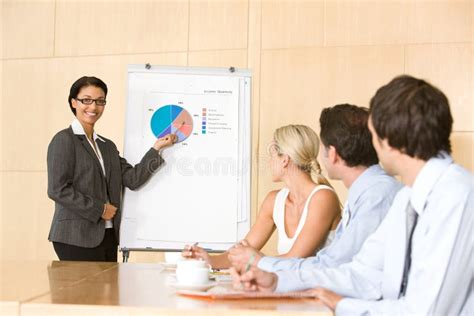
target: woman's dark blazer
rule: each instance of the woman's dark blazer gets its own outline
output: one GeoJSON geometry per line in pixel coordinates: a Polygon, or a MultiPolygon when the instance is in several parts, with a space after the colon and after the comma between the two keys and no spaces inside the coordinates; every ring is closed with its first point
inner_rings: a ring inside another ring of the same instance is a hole
{"type": "Polygon", "coordinates": [[[164,162],[162,158],[156,150],[152,148],[147,152],[139,163],[133,167],[125,159],[120,156],[116,146],[112,141],[101,136],[96,142],[101,152],[107,177],[104,177],[100,163],[85,135],[75,135],[71,127],[57,133],[49,144],[47,158],[48,182],[48,196],[55,201],[55,209],[48,240],[83,247],[91,248],[99,245],[103,239],[105,231],[105,222],[101,217],[104,210],[104,204],[108,201],[119,209],[112,221],[118,241],[121,218],[121,199],[124,186],[134,190],[143,185],[150,177],[164,162]]]}

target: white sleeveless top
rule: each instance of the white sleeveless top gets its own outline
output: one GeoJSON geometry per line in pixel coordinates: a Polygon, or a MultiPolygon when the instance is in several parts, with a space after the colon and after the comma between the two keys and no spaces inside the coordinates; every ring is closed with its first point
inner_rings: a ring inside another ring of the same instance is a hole
{"type": "MultiPolygon", "coordinates": [[[[308,210],[308,206],[314,194],[320,190],[324,189],[334,191],[331,187],[324,185],[317,185],[310,194],[307,199],[305,203],[303,211],[296,230],[294,236],[291,238],[288,237],[285,230],[285,203],[289,192],[289,188],[282,188],[277,194],[275,200],[273,211],[273,219],[277,228],[278,234],[278,254],[280,255],[288,253],[292,247],[295,241],[298,237],[306,221],[307,217],[308,210]]],[[[335,230],[331,230],[326,241],[325,247],[331,242],[335,234],[335,230]]]]}

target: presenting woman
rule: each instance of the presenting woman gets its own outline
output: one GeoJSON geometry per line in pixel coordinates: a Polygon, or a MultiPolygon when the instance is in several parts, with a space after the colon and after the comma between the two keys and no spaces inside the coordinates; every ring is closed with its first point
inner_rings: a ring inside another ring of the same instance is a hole
{"type": "Polygon", "coordinates": [[[68,100],[70,108],[75,117],[71,125],[54,136],[48,148],[47,160],[48,178],[48,196],[55,201],[55,211],[48,239],[53,242],[53,247],[60,260],[87,261],[105,261],[116,262],[118,239],[121,220],[121,195],[124,187],[134,190],[140,188],[164,162],[159,151],[176,142],[176,136],[171,134],[156,140],[152,148],[148,150],[138,165],[132,166],[120,156],[116,146],[112,141],[96,134],[94,130],[95,123],[100,119],[106,106],[107,86],[103,81],[95,77],[82,77],[72,85],[68,100]]]}
{"type": "MultiPolygon", "coordinates": [[[[289,125],[278,128],[274,133],[274,138],[268,148],[273,182],[283,182],[284,186],[282,189],[269,192],[262,205],[256,221],[245,238],[240,244],[260,251],[276,229],[278,233],[278,252],[280,257],[307,257],[313,255],[328,242],[332,239],[335,229],[341,218],[341,212],[338,198],[330,184],[321,174],[321,170],[317,159],[319,148],[319,139],[316,133],[309,127],[302,125],[289,125]],[[311,177],[314,173],[316,182],[311,177]]],[[[210,256],[204,249],[196,245],[188,246],[182,252],[183,257],[203,259],[210,263],[213,268],[227,268],[231,266],[228,256],[229,252],[214,256],[210,256]]]]}

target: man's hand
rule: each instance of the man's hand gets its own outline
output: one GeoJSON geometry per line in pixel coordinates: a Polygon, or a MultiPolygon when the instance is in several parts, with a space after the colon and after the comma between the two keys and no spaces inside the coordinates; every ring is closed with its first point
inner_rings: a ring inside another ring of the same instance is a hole
{"type": "Polygon", "coordinates": [[[277,285],[278,279],[277,275],[273,273],[269,273],[254,267],[248,271],[240,274],[233,268],[230,269],[230,272],[233,278],[233,285],[235,289],[247,291],[271,292],[275,291],[277,285]]]}
{"type": "Polygon", "coordinates": [[[248,268],[253,267],[257,267],[258,262],[262,258],[263,254],[250,246],[237,245],[229,249],[228,258],[233,267],[239,272],[244,272],[248,268]]]}
{"type": "Polygon", "coordinates": [[[333,311],[335,311],[337,305],[344,297],[341,296],[329,290],[322,288],[315,288],[307,291],[315,295],[323,303],[333,311]]]}

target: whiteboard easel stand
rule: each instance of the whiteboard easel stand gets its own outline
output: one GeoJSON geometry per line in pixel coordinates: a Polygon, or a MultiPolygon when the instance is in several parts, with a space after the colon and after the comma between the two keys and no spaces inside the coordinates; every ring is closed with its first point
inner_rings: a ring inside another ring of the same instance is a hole
{"type": "MultiPolygon", "coordinates": [[[[119,247],[119,251],[121,251],[123,260],[124,263],[128,262],[128,260],[130,256],[130,252],[134,251],[135,252],[180,252],[183,250],[181,249],[164,249],[148,247],[142,248],[135,248],[119,247]]],[[[221,253],[226,252],[223,250],[216,250],[205,248],[204,249],[205,251],[209,253],[221,253]]],[[[232,66],[231,65],[228,69],[229,72],[234,74],[236,72],[236,68],[232,66]]],[[[144,64],[146,70],[151,70],[153,66],[149,63],[144,64]]]]}

